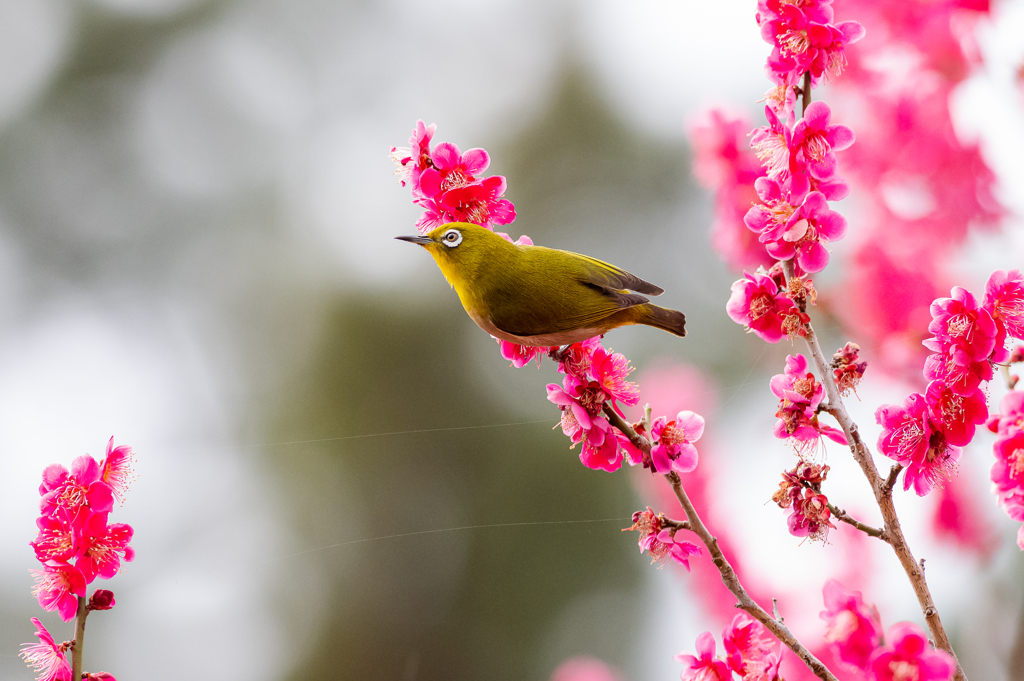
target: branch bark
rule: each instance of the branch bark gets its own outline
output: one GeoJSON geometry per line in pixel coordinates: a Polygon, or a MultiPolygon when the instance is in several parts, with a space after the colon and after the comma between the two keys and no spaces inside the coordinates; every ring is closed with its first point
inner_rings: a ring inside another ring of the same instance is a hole
{"type": "MultiPolygon", "coordinates": [[[[924,572],[912,552],[902,531],[893,501],[893,486],[902,467],[895,465],[887,478],[882,478],[877,469],[868,448],[861,439],[858,428],[847,411],[834,379],[831,369],[822,351],[813,328],[809,322],[805,327],[808,333],[804,338],[827,394],[831,413],[840,425],[847,437],[852,455],[867,479],[882,514],[885,533],[912,586],[924,616],[935,646],[949,653],[956,663],[955,681],[966,681],[965,675],[948,638],[926,581],[924,572]]],[[[794,275],[793,262],[789,260],[782,262],[787,281],[794,275]]]]}
{"type": "MultiPolygon", "coordinates": [[[[670,484],[687,517],[688,528],[702,541],[719,571],[723,583],[737,600],[736,607],[745,611],[760,622],[780,641],[796,654],[821,681],[839,681],[828,668],[803,645],[784,624],[781,617],[773,616],[756,603],[742,585],[737,574],[720,549],[716,539],[704,524],[685,492],[679,477],[674,471],[664,476],[670,484]]],[[[623,433],[637,447],[649,455],[651,445],[649,441],[635,432],[633,428],[606,404],[604,412],[610,423],[623,433]]]]}
{"type": "Polygon", "coordinates": [[[80,680],[82,676],[85,622],[88,614],[87,603],[87,598],[80,596],[78,599],[78,606],[76,616],[75,636],[72,649],[72,680],[80,680]]]}

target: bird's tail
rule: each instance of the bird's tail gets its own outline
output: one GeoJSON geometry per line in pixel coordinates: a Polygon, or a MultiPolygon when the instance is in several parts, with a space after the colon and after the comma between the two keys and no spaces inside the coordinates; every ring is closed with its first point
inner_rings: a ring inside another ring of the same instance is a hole
{"type": "Polygon", "coordinates": [[[686,335],[685,326],[685,315],[677,311],[657,306],[650,303],[648,303],[629,308],[633,323],[647,325],[659,328],[682,338],[686,335]]]}

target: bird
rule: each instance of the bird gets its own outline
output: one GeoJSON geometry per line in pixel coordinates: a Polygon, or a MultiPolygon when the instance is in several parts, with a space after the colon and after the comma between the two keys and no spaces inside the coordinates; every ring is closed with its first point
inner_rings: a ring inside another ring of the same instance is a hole
{"type": "Polygon", "coordinates": [[[479,225],[457,222],[444,224],[421,236],[400,236],[396,239],[420,245],[431,254],[449,284],[456,291],[465,310],[477,325],[494,337],[519,345],[538,347],[568,346],[605,333],[620,326],[638,324],[659,328],[681,337],[686,335],[684,313],[651,304],[646,296],[660,296],[664,290],[613,265],[585,255],[533,245],[518,245],[479,225]]]}

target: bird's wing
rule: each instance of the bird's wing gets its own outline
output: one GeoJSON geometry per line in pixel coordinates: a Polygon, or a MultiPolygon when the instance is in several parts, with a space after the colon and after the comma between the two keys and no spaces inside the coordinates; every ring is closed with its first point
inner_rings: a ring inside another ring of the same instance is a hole
{"type": "Polygon", "coordinates": [[[601,321],[621,310],[649,302],[646,296],[628,291],[638,289],[661,293],[660,289],[626,272],[599,260],[563,251],[556,251],[561,257],[552,260],[549,251],[544,258],[523,263],[516,278],[507,278],[490,288],[488,311],[491,322],[500,330],[513,335],[527,337],[583,329],[597,328],[601,321]]]}
{"type": "Polygon", "coordinates": [[[609,289],[623,291],[631,291],[656,296],[661,295],[664,290],[622,269],[603,261],[587,256],[566,251],[562,252],[574,257],[572,259],[578,266],[579,274],[582,281],[609,289]]]}

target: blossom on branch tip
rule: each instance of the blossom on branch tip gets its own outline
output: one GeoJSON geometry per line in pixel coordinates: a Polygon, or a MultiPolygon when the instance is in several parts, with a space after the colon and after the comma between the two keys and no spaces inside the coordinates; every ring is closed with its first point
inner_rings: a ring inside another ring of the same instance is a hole
{"type": "Polygon", "coordinates": [[[438,144],[430,154],[431,166],[423,171],[419,181],[419,191],[423,197],[433,198],[450,190],[467,186],[476,180],[478,175],[489,166],[489,156],[484,149],[469,149],[464,155],[456,145],[446,142],[438,144]]]}
{"type": "Polygon", "coordinates": [[[113,505],[113,493],[111,487],[101,479],[103,469],[91,456],[85,455],[76,458],[72,463],[70,472],[60,464],[52,464],[43,470],[43,480],[39,490],[41,496],[40,505],[42,514],[52,516],[57,515],[65,522],[73,522],[84,509],[97,513],[104,513],[110,511],[113,505]]]}
{"type": "Polygon", "coordinates": [[[612,402],[613,407],[622,416],[615,403],[620,402],[628,406],[635,406],[639,400],[639,386],[625,379],[633,372],[628,359],[620,353],[612,353],[599,345],[593,351],[589,373],[592,379],[599,383],[603,391],[612,402]]]}
{"type": "Polygon", "coordinates": [[[890,627],[885,644],[875,650],[869,661],[868,666],[877,681],[903,681],[910,679],[917,681],[950,681],[955,671],[955,664],[951,655],[943,650],[933,649],[924,632],[915,624],[908,622],[900,622],[890,627]]]}
{"type": "Polygon", "coordinates": [[[109,486],[115,499],[122,503],[130,485],[134,480],[132,473],[132,465],[135,458],[135,454],[131,447],[123,445],[114,448],[114,439],[112,435],[108,442],[105,456],[101,463],[101,480],[109,486]]]}
{"type": "Polygon", "coordinates": [[[697,656],[682,654],[675,655],[675,659],[683,664],[684,668],[681,674],[681,681],[729,681],[733,676],[726,662],[719,658],[715,657],[716,645],[713,635],[709,632],[704,632],[698,636],[695,645],[697,656]]]}
{"type": "Polygon", "coordinates": [[[436,124],[426,126],[423,121],[419,120],[414,128],[410,141],[410,147],[391,147],[390,154],[396,165],[396,174],[402,187],[408,183],[412,184],[414,193],[418,192],[418,182],[420,174],[431,165],[430,150],[430,142],[436,130],[436,124]]]}
{"type": "Polygon", "coordinates": [[[680,473],[688,473],[696,468],[698,461],[698,453],[693,443],[700,439],[704,431],[705,421],[703,417],[691,411],[685,410],[679,412],[673,421],[662,415],[653,421],[650,435],[655,443],[651,449],[652,469],[658,473],[667,473],[673,470],[680,473]]]}
{"type": "Polygon", "coordinates": [[[702,554],[700,547],[690,541],[678,540],[674,537],[678,530],[673,527],[664,527],[661,516],[655,514],[651,508],[647,507],[646,511],[638,511],[633,514],[633,525],[622,531],[639,531],[641,535],[638,541],[641,553],[647,551],[653,562],[662,565],[670,558],[690,570],[689,557],[702,554]]]}
{"type": "Polygon", "coordinates": [[[64,522],[55,517],[47,516],[40,516],[36,521],[38,532],[36,539],[29,543],[35,551],[37,559],[43,563],[50,561],[66,562],[73,559],[78,550],[79,536],[84,513],[76,518],[76,524],[64,522]]]}
{"type": "Polygon", "coordinates": [[[835,579],[830,579],[824,584],[823,595],[825,610],[819,614],[827,626],[825,638],[843,663],[855,669],[866,670],[870,656],[881,640],[882,630],[879,614],[875,606],[865,604],[861,592],[847,589],[835,579]]]}
{"type": "Polygon", "coordinates": [[[968,395],[977,390],[981,383],[992,379],[993,373],[991,363],[987,361],[971,362],[965,365],[958,365],[950,354],[944,352],[932,354],[925,358],[923,373],[926,380],[942,380],[956,393],[962,395],[968,395]]]}
{"type": "Polygon", "coordinates": [[[71,681],[72,669],[66,658],[66,652],[68,644],[57,644],[45,627],[37,618],[31,618],[31,622],[36,628],[35,634],[41,641],[35,644],[27,643],[23,644],[20,654],[28,666],[38,673],[37,681],[71,681]]]}

